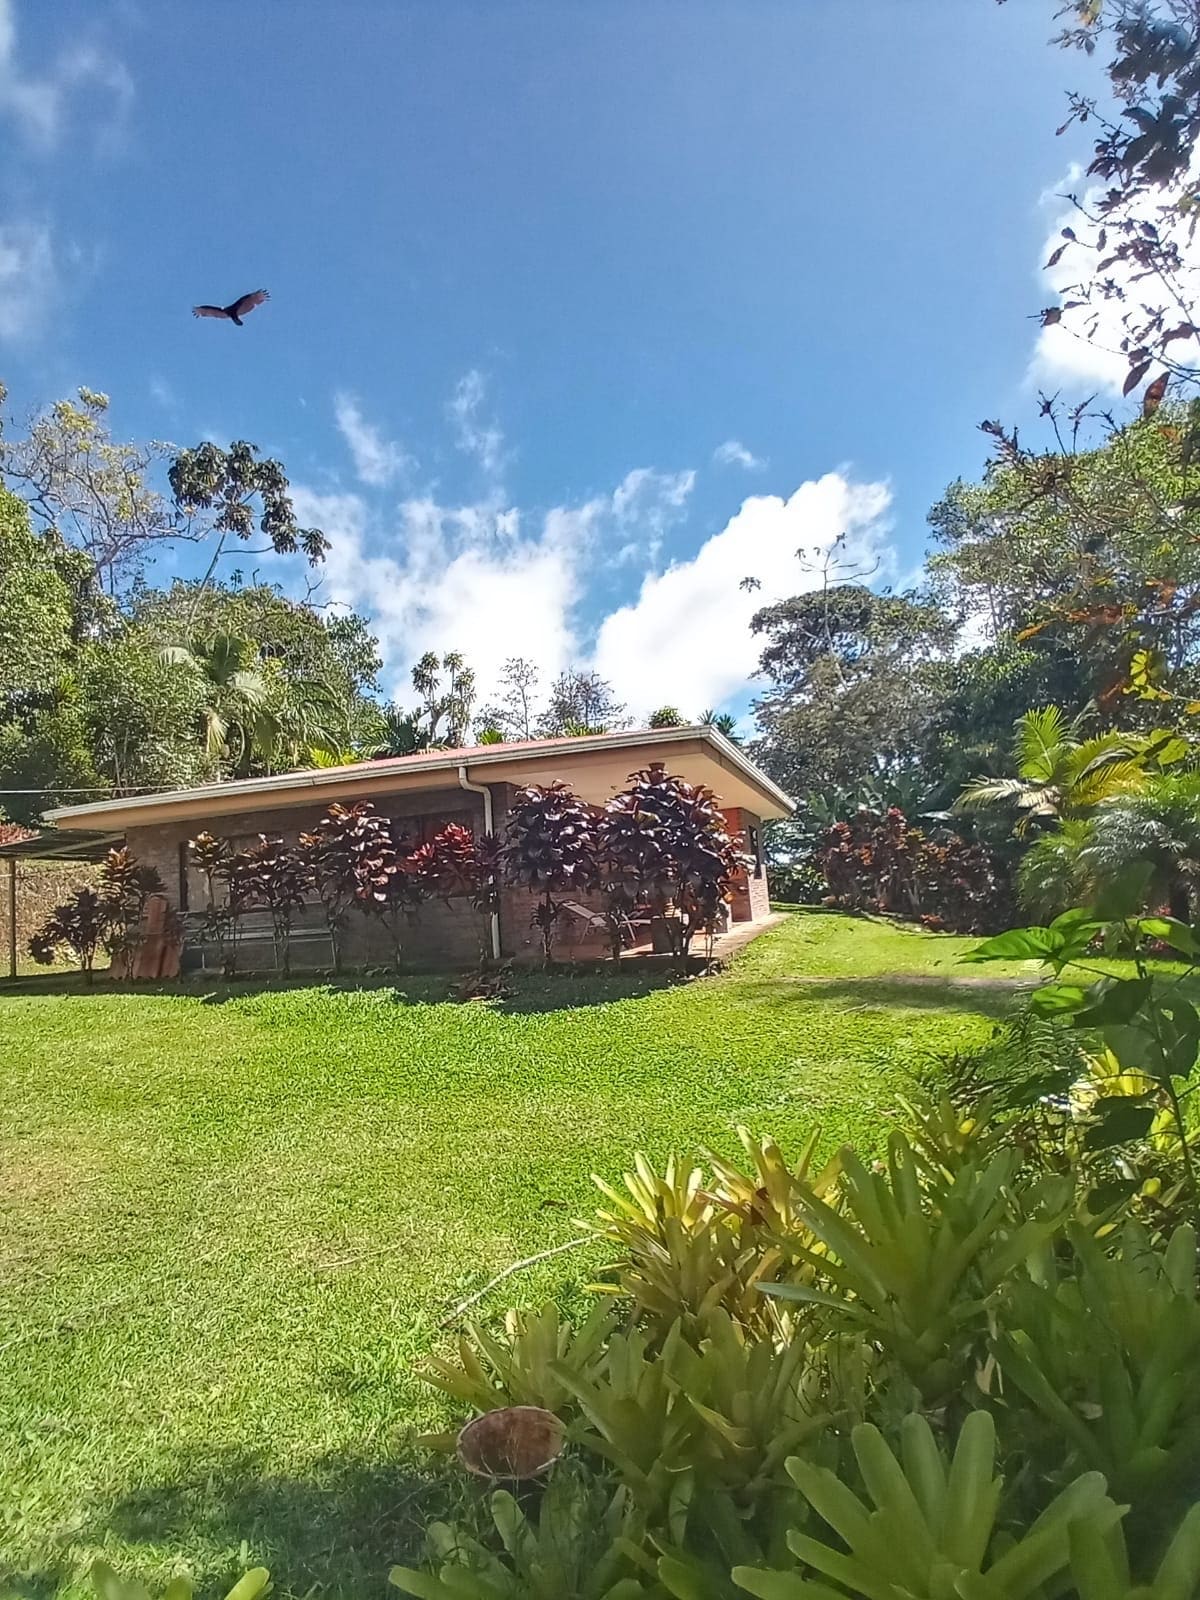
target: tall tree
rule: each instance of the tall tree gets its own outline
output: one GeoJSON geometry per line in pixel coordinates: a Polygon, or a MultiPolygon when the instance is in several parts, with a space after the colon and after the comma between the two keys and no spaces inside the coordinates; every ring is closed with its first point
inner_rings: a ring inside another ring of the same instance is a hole
{"type": "Polygon", "coordinates": [[[928,599],[916,594],[880,594],[861,584],[842,584],[809,592],[761,609],[751,622],[754,632],[767,636],[759,667],[771,685],[753,706],[761,733],[754,750],[773,777],[792,793],[856,787],[884,772],[902,769],[916,761],[936,705],[938,663],[951,646],[956,631],[953,619],[928,599]]]}
{"type": "MultiPolygon", "coordinates": [[[[32,417],[22,433],[7,427],[0,438],[0,476],[28,505],[38,532],[51,532],[89,557],[101,592],[113,597],[127,595],[158,552],[181,541],[205,546],[210,556],[206,579],[213,575],[232,538],[246,543],[256,532],[266,540],[266,549],[281,554],[302,551],[310,563],[320,561],[328,544],[320,530],[298,526],[286,473],[278,461],[262,457],[256,446],[239,440],[225,450],[208,441],[184,451],[162,442],[143,444],[114,440],[108,426],[109,397],[83,387],[75,400],[62,400],[32,417]],[[165,471],[170,495],[155,484],[165,471]]],[[[7,397],[0,385],[0,405],[7,397]]]]}
{"type": "Polygon", "coordinates": [[[64,671],[73,649],[73,595],[56,559],[57,550],[49,540],[37,537],[30,528],[27,507],[14,495],[0,485],[0,719],[14,702],[25,702],[52,689],[64,671]]]}
{"type": "Polygon", "coordinates": [[[978,483],[956,482],[929,515],[938,548],[929,563],[933,584],[947,608],[977,619],[993,640],[1017,643],[1037,666],[1052,693],[1074,713],[1095,697],[1108,720],[1129,719],[1138,709],[1123,693],[1130,685],[1130,665],[1138,651],[1155,652],[1184,683],[1192,681],[1200,640],[1200,456],[1188,448],[1185,421],[1177,408],[1165,407],[1089,444],[1080,441],[1085,420],[1076,412],[1074,426],[1056,427],[1049,449],[1032,449],[994,422],[984,426],[996,441],[996,452],[978,483]]]}
{"type": "Polygon", "coordinates": [[[220,761],[206,749],[196,730],[201,725],[205,691],[201,676],[182,670],[166,671],[155,653],[135,630],[128,630],[117,639],[84,645],[73,671],[72,682],[86,734],[87,747],[100,777],[116,795],[153,789],[187,787],[221,776],[220,761]]]}
{"type": "Polygon", "coordinates": [[[539,678],[538,668],[529,660],[522,657],[511,657],[505,661],[500,676],[500,698],[480,708],[477,719],[482,725],[498,729],[508,740],[527,740],[534,737],[536,718],[535,696],[539,678]]]}
{"type": "Polygon", "coordinates": [[[168,474],[177,510],[183,518],[186,537],[211,541],[212,553],[205,579],[211,578],[231,536],[245,543],[257,532],[268,541],[268,548],[281,555],[301,550],[311,564],[322,561],[329,544],[320,529],[299,527],[286,474],[279,461],[262,457],[257,446],[238,440],[225,451],[209,440],[173,455],[168,474]]]}
{"type": "Polygon", "coordinates": [[[253,669],[264,682],[259,706],[274,718],[280,736],[272,740],[277,762],[281,744],[305,756],[304,725],[319,710],[321,731],[307,743],[315,749],[355,757],[373,754],[385,738],[385,720],[375,696],[381,663],[377,643],[364,619],[353,612],[328,615],[309,604],[292,600],[268,584],[237,588],[222,584],[175,583],[168,591],[142,590],[134,598],[131,610],[134,624],[160,648],[188,651],[197,642],[221,638],[244,641],[242,669],[253,669]]]}
{"type": "Polygon", "coordinates": [[[617,700],[611,684],[593,671],[573,669],[561,672],[550,687],[547,704],[538,721],[537,732],[541,736],[584,735],[604,732],[629,726],[629,719],[625,705],[617,700]]]}
{"type": "Polygon", "coordinates": [[[439,659],[435,652],[425,652],[414,666],[411,673],[413,688],[421,700],[417,718],[424,717],[425,724],[419,747],[452,747],[464,744],[470,728],[475,694],[475,675],[460,652],[449,652],[439,659]]]}
{"type": "Polygon", "coordinates": [[[345,753],[345,707],[334,688],[322,680],[290,674],[277,657],[263,657],[256,642],[224,633],[192,640],[188,645],[162,647],[157,656],[166,674],[185,672],[199,688],[198,722],[205,755],[218,763],[224,772],[239,777],[308,764],[315,751],[339,758],[345,753]]]}
{"type": "Polygon", "coordinates": [[[1200,188],[1200,170],[1195,159],[1200,132],[1200,0],[1075,0],[1059,13],[1070,20],[1060,36],[1061,44],[1107,55],[1105,70],[1117,108],[1115,115],[1092,95],[1072,94],[1070,113],[1059,132],[1078,122],[1096,129],[1088,176],[1099,181],[1099,195],[1079,201],[1080,223],[1063,229],[1063,243],[1051,254],[1050,266],[1065,258],[1078,263],[1080,278],[1063,291],[1062,302],[1041,312],[1044,325],[1059,324],[1067,311],[1085,338],[1103,343],[1114,305],[1120,309],[1120,331],[1114,343],[1127,362],[1126,394],[1149,380],[1161,390],[1168,378],[1192,387],[1200,380],[1200,318],[1195,315],[1200,279],[1192,246],[1200,188]]]}

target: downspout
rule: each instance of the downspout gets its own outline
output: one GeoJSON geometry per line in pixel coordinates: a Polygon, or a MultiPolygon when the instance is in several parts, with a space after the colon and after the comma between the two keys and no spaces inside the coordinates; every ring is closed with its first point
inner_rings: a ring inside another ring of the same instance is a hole
{"type": "MultiPolygon", "coordinates": [[[[460,789],[483,796],[484,827],[489,834],[494,833],[493,797],[489,786],[469,782],[465,762],[458,765],[458,778],[460,789]]],[[[492,959],[498,962],[501,958],[500,924],[498,911],[493,911],[490,917],[490,935],[492,959]]]]}

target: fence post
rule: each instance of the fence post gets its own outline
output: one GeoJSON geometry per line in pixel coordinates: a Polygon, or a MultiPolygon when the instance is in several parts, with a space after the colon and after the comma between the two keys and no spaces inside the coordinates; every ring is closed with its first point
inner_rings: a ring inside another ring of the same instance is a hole
{"type": "Polygon", "coordinates": [[[8,867],[9,977],[15,980],[17,976],[17,952],[18,948],[16,919],[17,915],[17,861],[15,857],[10,856],[7,863],[8,867]]]}

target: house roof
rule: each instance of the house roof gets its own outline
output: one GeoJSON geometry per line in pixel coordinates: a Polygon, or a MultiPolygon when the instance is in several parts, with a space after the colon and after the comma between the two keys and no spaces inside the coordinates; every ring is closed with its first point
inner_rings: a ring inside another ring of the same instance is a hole
{"type": "Polygon", "coordinates": [[[742,807],[765,819],[788,816],[794,808],[792,800],[747,757],[744,751],[714,728],[702,725],[656,730],[625,730],[613,733],[471,746],[315,769],[58,808],[46,813],[46,821],[64,830],[140,826],[261,809],[275,809],[395,793],[457,786],[461,778],[474,783],[547,783],[559,778],[569,782],[585,798],[599,803],[622,787],[630,772],[657,759],[690,781],[710,785],[726,805],[742,807]]]}
{"type": "Polygon", "coordinates": [[[35,833],[0,844],[0,859],[31,860],[102,861],[109,850],[121,845],[122,833],[118,830],[95,831],[82,829],[68,833],[51,830],[35,833]]]}

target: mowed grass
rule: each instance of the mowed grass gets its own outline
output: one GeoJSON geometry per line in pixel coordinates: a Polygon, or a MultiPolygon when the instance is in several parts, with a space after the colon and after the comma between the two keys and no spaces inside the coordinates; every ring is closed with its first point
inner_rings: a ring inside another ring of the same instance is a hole
{"type": "MultiPolygon", "coordinates": [[[[828,1144],[881,1145],[896,1097],[935,1056],[983,1040],[1011,997],[1000,989],[961,985],[957,958],[971,942],[817,913],[795,915],[754,942],[721,977],[665,988],[643,976],[525,977],[501,1007],[454,1004],[436,979],[390,987],[87,992],[54,979],[0,997],[0,1586],[32,1594],[78,1589],[95,1554],[152,1581],[188,1569],[210,1594],[248,1564],[268,1564],[282,1593],[383,1594],[388,1562],[418,1553],[421,1522],[459,1489],[429,1469],[412,1435],[447,1416],[416,1374],[448,1310],[509,1263],[569,1239],[593,1207],[592,1172],[616,1179],[638,1148],[658,1161],[671,1151],[736,1150],[736,1125],[775,1134],[788,1149],[816,1125],[828,1144]]],[[[580,1251],[512,1277],[478,1308],[484,1315],[554,1295],[577,1307],[601,1259],[580,1251]]]]}

